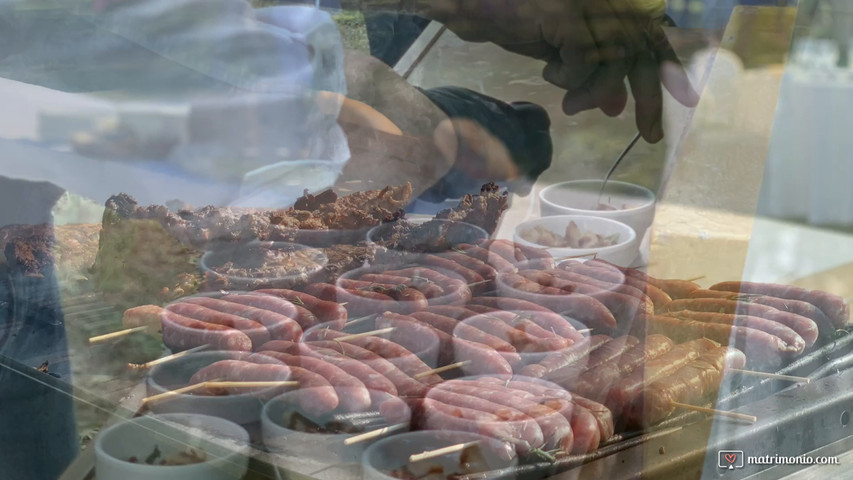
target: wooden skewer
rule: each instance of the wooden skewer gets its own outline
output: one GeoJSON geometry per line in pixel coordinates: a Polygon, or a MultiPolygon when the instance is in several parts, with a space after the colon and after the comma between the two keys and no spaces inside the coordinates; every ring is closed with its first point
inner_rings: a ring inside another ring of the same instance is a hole
{"type": "Polygon", "coordinates": [[[203,382],[194,384],[166,392],[158,394],[148,397],[142,399],[141,404],[143,406],[151,403],[157,401],[174,396],[191,392],[192,391],[197,390],[206,386],[208,382],[203,382]]]}
{"type": "Polygon", "coordinates": [[[137,332],[141,332],[146,330],[150,327],[146,326],[140,326],[138,327],[130,328],[106,334],[95,336],[89,338],[89,344],[92,345],[114,339],[126,336],[137,332]]]}
{"type": "Polygon", "coordinates": [[[800,383],[810,383],[810,378],[805,377],[784,375],[764,372],[748,370],[738,369],[728,369],[729,372],[738,373],[745,375],[749,375],[793,382],[800,383]]]}
{"type": "Polygon", "coordinates": [[[362,317],[354,319],[348,321],[344,324],[344,328],[345,328],[352,325],[373,319],[374,319],[379,315],[377,314],[371,314],[373,315],[369,315],[362,317]]]}
{"type": "Polygon", "coordinates": [[[164,357],[142,364],[136,364],[130,363],[128,364],[131,368],[136,369],[143,369],[152,367],[156,365],[170,361],[192,353],[194,353],[205,349],[210,346],[206,344],[196,347],[164,357]]]}
{"type": "Polygon", "coordinates": [[[210,388],[257,388],[280,387],[295,387],[299,385],[299,382],[295,381],[209,381],[204,384],[210,388]]]}
{"type": "Polygon", "coordinates": [[[413,463],[434,458],[453,453],[460,452],[479,443],[479,441],[472,441],[453,445],[429,451],[425,451],[421,453],[410,455],[409,462],[413,463]]]}
{"type": "Polygon", "coordinates": [[[396,328],[392,327],[385,328],[361,333],[356,334],[341,336],[343,337],[333,338],[332,340],[339,342],[352,340],[369,336],[379,335],[392,332],[396,328]]]}
{"type": "Polygon", "coordinates": [[[418,373],[412,376],[414,379],[418,379],[434,374],[438,374],[455,369],[462,367],[470,363],[470,360],[465,360],[429,370],[418,373]]]}
{"type": "Polygon", "coordinates": [[[689,282],[694,282],[698,280],[700,280],[706,277],[706,275],[699,275],[701,276],[694,277],[690,279],[685,280],[689,282]]]}
{"type": "Polygon", "coordinates": [[[585,333],[589,333],[593,330],[589,328],[585,328],[587,329],[583,329],[577,330],[577,332],[582,334],[585,333]]]}
{"type": "Polygon", "coordinates": [[[749,415],[733,412],[723,411],[710,408],[686,404],[673,401],[670,404],[676,407],[715,415],[745,421],[750,423],[754,423],[758,420],[756,416],[749,415]]]}
{"type": "Polygon", "coordinates": [[[344,440],[344,444],[348,446],[382,436],[389,433],[402,429],[409,425],[404,423],[405,424],[397,424],[381,428],[350,437],[344,440]]]}
{"type": "Polygon", "coordinates": [[[491,280],[482,280],[484,281],[480,281],[467,284],[468,287],[474,287],[479,285],[486,284],[491,282],[491,280]]]}

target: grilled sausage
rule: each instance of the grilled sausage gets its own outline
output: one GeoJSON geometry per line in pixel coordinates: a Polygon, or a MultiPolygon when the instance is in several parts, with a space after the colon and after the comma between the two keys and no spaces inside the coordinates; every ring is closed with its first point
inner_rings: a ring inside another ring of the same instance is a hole
{"type": "Polygon", "coordinates": [[[778,337],[756,329],[743,326],[732,326],[723,324],[703,322],[664,315],[645,318],[647,332],[661,333],[665,334],[677,341],[685,341],[704,337],[724,345],[742,348],[749,353],[751,362],[764,367],[778,367],[788,358],[795,355],[796,349],[783,341],[778,337]]]}
{"type": "Polygon", "coordinates": [[[493,267],[498,272],[505,271],[509,271],[513,272],[517,270],[515,264],[508,261],[499,255],[479,246],[470,244],[461,244],[458,248],[466,254],[483,262],[493,267]]]}
{"type": "Polygon", "coordinates": [[[708,312],[694,312],[686,311],[670,312],[666,313],[667,316],[673,316],[681,319],[709,323],[715,323],[730,326],[741,326],[758,330],[777,337],[787,345],[785,351],[793,355],[797,355],[803,352],[805,348],[805,342],[801,336],[791,329],[777,322],[758,317],[747,315],[742,315],[708,312]]]}
{"type": "Polygon", "coordinates": [[[606,341],[599,347],[590,353],[587,364],[586,369],[594,368],[604,363],[617,360],[627,351],[640,343],[637,338],[629,335],[620,337],[606,341]]]}
{"type": "Polygon", "coordinates": [[[674,343],[671,339],[663,335],[651,334],[646,337],[644,341],[632,347],[619,357],[600,364],[583,372],[579,377],[574,387],[574,391],[583,396],[593,400],[601,402],[605,401],[610,388],[618,382],[620,378],[628,374],[636,368],[640,367],[645,363],[662,355],[671,349],[674,343]]]}
{"type": "Polygon", "coordinates": [[[560,351],[570,346],[570,341],[559,336],[539,337],[534,335],[525,330],[524,327],[519,328],[516,321],[509,324],[510,320],[495,315],[503,312],[489,312],[466,318],[462,323],[495,335],[511,344],[521,353],[560,351]]]}
{"type": "Polygon", "coordinates": [[[470,396],[457,393],[450,389],[442,388],[433,388],[427,395],[426,400],[434,400],[450,406],[463,408],[487,413],[494,416],[503,424],[512,429],[513,437],[534,448],[542,448],[545,444],[544,436],[540,427],[534,419],[515,408],[494,403],[479,396],[470,396]]]}
{"type": "Polygon", "coordinates": [[[711,286],[710,290],[719,290],[749,294],[756,294],[785,299],[803,301],[816,306],[832,321],[835,328],[844,328],[849,322],[850,317],[849,306],[841,297],[830,293],[816,290],[810,290],[793,286],[753,282],[723,282],[711,286]]]}
{"type": "Polygon", "coordinates": [[[305,343],[307,349],[335,350],[350,358],[360,361],[391,381],[401,396],[414,397],[420,397],[424,395],[428,388],[426,384],[414,379],[386,359],[373,352],[356,345],[345,342],[337,342],[329,340],[324,341],[309,341],[305,343]]]}
{"type": "Polygon", "coordinates": [[[322,359],[304,355],[295,355],[274,351],[261,351],[260,353],[250,356],[250,360],[257,358],[263,361],[263,357],[275,359],[291,367],[300,367],[323,377],[334,387],[339,399],[340,407],[347,412],[362,412],[369,409],[371,405],[370,395],[366,386],[360,380],[333,364],[322,359]]]}
{"type": "MultiPolygon", "coordinates": [[[[368,336],[337,343],[350,343],[356,345],[374,353],[386,359],[408,375],[417,375],[432,369],[413,353],[400,345],[386,339],[375,336],[368,336]]],[[[317,332],[316,340],[333,340],[336,338],[347,335],[346,333],[323,329],[317,332]]],[[[432,374],[423,377],[422,382],[429,384],[434,384],[442,381],[441,377],[436,374],[432,374]]]]}
{"type": "MultiPolygon", "coordinates": [[[[230,293],[220,298],[224,301],[265,310],[296,320],[299,323],[297,308],[294,304],[287,300],[266,294],[254,292],[250,294],[236,294],[230,293]]],[[[314,324],[307,324],[303,326],[300,322],[300,328],[310,328],[314,324]]],[[[189,297],[192,298],[201,298],[199,297],[189,297]]]]}
{"type": "Polygon", "coordinates": [[[260,345],[270,340],[270,335],[268,330],[264,326],[257,322],[241,317],[221,312],[197,305],[185,303],[179,301],[166,307],[167,311],[179,314],[185,317],[209,323],[221,325],[239,330],[247,335],[252,341],[252,345],[260,345]]]}
{"type": "Polygon", "coordinates": [[[509,343],[495,336],[474,327],[465,324],[456,319],[428,311],[416,312],[411,315],[415,319],[451,335],[456,334],[458,338],[465,339],[476,343],[480,343],[488,346],[500,352],[514,353],[518,351],[509,343]]]}
{"type": "MultiPolygon", "coordinates": [[[[256,291],[260,293],[268,294],[288,300],[297,307],[301,306],[307,309],[321,321],[317,323],[326,323],[333,322],[342,324],[347,321],[347,310],[342,306],[334,302],[325,301],[315,297],[307,293],[284,289],[265,289],[256,291]]],[[[303,325],[303,330],[309,327],[303,325]]]]}
{"type": "Polygon", "coordinates": [[[155,305],[143,305],[128,309],[123,313],[122,322],[123,327],[128,328],[134,328],[144,326],[149,327],[145,332],[155,333],[161,330],[161,318],[163,311],[162,307],[155,305]]]}
{"type": "Polygon", "coordinates": [[[506,285],[506,295],[536,303],[557,313],[569,316],[589,327],[601,330],[605,332],[610,332],[616,329],[617,323],[612,313],[599,301],[594,298],[579,293],[565,294],[560,290],[542,286],[516,274],[506,273],[501,273],[496,281],[499,286],[506,285]]]}
{"type": "Polygon", "coordinates": [[[615,429],[612,412],[604,405],[576,394],[572,395],[575,405],[575,409],[581,408],[585,409],[591,413],[595,419],[597,424],[600,436],[600,441],[603,442],[613,436],[615,429]]]}
{"type": "Polygon", "coordinates": [[[339,350],[334,350],[317,347],[310,347],[306,344],[287,341],[274,340],[261,346],[258,350],[286,353],[293,355],[304,355],[322,359],[327,362],[332,364],[361,381],[369,390],[384,392],[394,396],[398,394],[396,387],[390,380],[366,364],[342,354],[339,350]]]}
{"type": "Polygon", "coordinates": [[[473,270],[458,264],[450,260],[434,255],[425,255],[421,257],[421,261],[428,265],[436,267],[451,272],[460,276],[464,279],[467,284],[476,286],[471,287],[473,292],[480,292],[485,290],[484,278],[479,274],[473,270]]]}
{"type": "MultiPolygon", "coordinates": [[[[292,370],[282,363],[272,363],[261,365],[253,362],[233,359],[216,361],[193,374],[189,381],[189,385],[213,381],[231,381],[235,382],[256,381],[285,381],[290,379],[292,370]]],[[[228,387],[224,388],[206,389],[211,395],[243,394],[258,390],[246,388],[228,387]]]]}
{"type": "Polygon", "coordinates": [[[454,251],[447,252],[443,252],[437,255],[456,263],[464,267],[474,271],[478,274],[485,280],[494,280],[497,274],[497,270],[492,266],[476,258],[454,251]]]}
{"type": "Polygon", "coordinates": [[[806,343],[807,348],[812,346],[817,339],[819,331],[816,323],[810,319],[793,313],[785,312],[763,305],[720,299],[680,299],[672,302],[665,307],[664,312],[675,312],[685,310],[701,312],[711,312],[755,316],[778,322],[790,328],[800,335],[806,343]]]}
{"type": "Polygon", "coordinates": [[[677,299],[688,298],[691,292],[701,287],[697,284],[690,281],[674,279],[659,279],[633,268],[620,267],[599,259],[594,259],[587,262],[588,264],[601,267],[615,269],[621,272],[628,277],[643,281],[656,287],[662,290],[670,296],[673,300],[677,299]]]}
{"type": "Polygon", "coordinates": [[[746,359],[743,353],[733,348],[719,347],[705,353],[698,358],[668,376],[653,383],[643,392],[642,401],[635,402],[626,414],[626,421],[629,426],[645,426],[655,424],[672,414],[676,408],[671,402],[677,402],[695,405],[701,403],[718,392],[725,367],[743,368],[746,359]]]}
{"type": "Polygon", "coordinates": [[[553,381],[571,384],[585,368],[590,353],[605,343],[610,338],[603,335],[596,335],[576,343],[565,350],[548,355],[537,363],[525,366],[521,371],[522,375],[534,378],[546,378],[553,381]]]}
{"type": "Polygon", "coordinates": [[[516,458],[516,452],[524,454],[529,452],[531,446],[516,438],[512,428],[496,416],[482,411],[444,404],[434,399],[426,398],[408,402],[412,409],[415,425],[425,430],[460,431],[474,433],[499,440],[506,446],[496,450],[506,459],[516,458]]]}
{"type": "MultiPolygon", "coordinates": [[[[181,301],[198,305],[225,313],[241,316],[258,322],[266,327],[272,340],[300,340],[302,333],[302,328],[294,319],[272,311],[210,297],[185,297],[181,301]]],[[[291,311],[296,312],[295,307],[291,311]]]]}
{"type": "Polygon", "coordinates": [[[535,420],[544,436],[544,448],[548,450],[558,449],[565,452],[571,451],[573,440],[573,435],[569,421],[557,411],[523,396],[514,394],[513,390],[474,381],[458,380],[451,380],[436,387],[433,391],[442,390],[485,400],[495,404],[514,409],[535,420]]]}
{"type": "Polygon", "coordinates": [[[620,418],[625,414],[645,388],[652,383],[671,374],[697,358],[701,355],[720,345],[710,340],[702,338],[677,345],[664,354],[647,363],[641,368],[637,368],[628,375],[620,380],[608,393],[605,405],[620,418]]]}
{"type": "Polygon", "coordinates": [[[163,342],[169,349],[175,352],[206,345],[222,350],[252,351],[252,341],[244,332],[222,325],[209,323],[185,317],[176,313],[163,310],[161,317],[163,342]]]}
{"type": "Polygon", "coordinates": [[[499,352],[485,345],[479,344],[460,338],[455,338],[449,334],[411,317],[386,312],[377,318],[377,326],[381,328],[392,327],[396,328],[391,335],[391,340],[410,349],[418,339],[431,333],[438,336],[440,344],[439,365],[447,365],[459,361],[467,361],[466,372],[472,374],[511,374],[513,370],[511,366],[499,352]]]}
{"type": "Polygon", "coordinates": [[[455,278],[447,275],[434,269],[422,267],[411,267],[399,270],[390,270],[385,272],[385,274],[397,275],[410,277],[414,279],[425,279],[440,286],[444,291],[444,296],[432,299],[431,305],[460,305],[465,303],[471,298],[472,294],[471,289],[461,277],[455,278]]]}

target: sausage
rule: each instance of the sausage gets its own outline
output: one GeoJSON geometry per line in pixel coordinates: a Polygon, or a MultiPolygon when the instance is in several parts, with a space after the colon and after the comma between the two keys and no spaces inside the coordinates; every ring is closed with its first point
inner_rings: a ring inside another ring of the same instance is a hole
{"type": "Polygon", "coordinates": [[[434,266],[459,275],[470,285],[476,284],[471,290],[475,292],[480,291],[484,291],[484,278],[478,273],[468,268],[458,264],[450,260],[434,255],[425,255],[421,257],[421,261],[428,265],[434,266]]]}
{"type": "MultiPolygon", "coordinates": [[[[823,291],[811,290],[793,286],[753,282],[721,282],[710,287],[710,291],[723,291],[738,294],[754,295],[806,303],[815,306],[824,316],[815,318],[809,315],[805,315],[820,323],[824,317],[829,320],[833,328],[844,328],[849,321],[850,316],[848,304],[841,297],[823,291]]],[[[798,306],[796,307],[801,310],[810,311],[807,307],[798,306]]],[[[779,308],[785,310],[792,311],[788,308],[779,308]]],[[[746,301],[754,301],[747,297],[746,301]]]]}
{"type": "Polygon", "coordinates": [[[792,313],[803,316],[812,320],[818,325],[819,330],[831,334],[837,328],[833,321],[820,309],[816,306],[810,303],[804,301],[780,298],[765,295],[751,294],[743,294],[725,291],[699,289],[691,292],[690,298],[719,298],[731,300],[738,300],[747,303],[755,303],[775,308],[778,310],[792,313]]]}
{"type": "Polygon", "coordinates": [[[321,321],[316,323],[325,323],[334,322],[342,324],[347,321],[347,310],[342,306],[334,302],[325,301],[307,293],[284,289],[263,289],[256,292],[272,295],[289,301],[298,307],[303,307],[310,311],[321,321]]]}
{"type": "MultiPolygon", "coordinates": [[[[230,359],[215,362],[205,367],[193,374],[189,381],[189,385],[213,381],[285,381],[291,378],[291,370],[286,365],[279,363],[273,363],[261,365],[248,361],[230,359]]],[[[244,394],[258,389],[230,387],[226,388],[207,389],[209,393],[213,395],[244,394]]]]}
{"type": "Polygon", "coordinates": [[[718,392],[725,367],[743,368],[746,359],[743,353],[733,348],[720,347],[707,352],[670,375],[653,383],[643,392],[642,400],[635,403],[626,415],[626,423],[630,426],[643,426],[655,424],[671,415],[676,409],[671,402],[677,402],[695,405],[701,403],[718,392]]]}
{"type": "Polygon", "coordinates": [[[645,318],[647,331],[666,334],[677,341],[683,341],[705,337],[721,344],[741,348],[749,353],[751,361],[758,365],[769,367],[779,367],[785,359],[795,355],[796,349],[787,344],[778,337],[756,329],[743,326],[733,326],[715,323],[708,323],[663,315],[645,318]]]}
{"type": "Polygon", "coordinates": [[[651,334],[646,337],[644,341],[630,348],[619,357],[600,364],[583,372],[579,377],[574,387],[575,392],[592,400],[603,402],[606,398],[608,391],[619,379],[645,363],[664,354],[672,348],[674,343],[671,339],[663,335],[651,334]]]}
{"type": "MultiPolygon", "coordinates": [[[[290,317],[294,319],[300,326],[304,330],[321,323],[317,316],[303,306],[297,305],[292,303],[286,299],[263,293],[254,292],[251,294],[230,294],[225,297],[227,301],[248,306],[270,310],[275,312],[294,311],[294,316],[290,317]]],[[[346,322],[345,316],[343,322],[336,321],[341,323],[346,322]]]]}
{"type": "Polygon", "coordinates": [[[360,280],[383,284],[402,285],[409,287],[414,288],[424,294],[427,299],[440,298],[445,294],[444,289],[439,285],[427,279],[420,277],[420,280],[396,275],[370,273],[359,276],[360,280]]]}
{"type": "Polygon", "coordinates": [[[586,370],[599,366],[604,363],[617,360],[628,350],[640,343],[637,338],[629,335],[616,338],[605,342],[589,354],[586,370]]]}
{"type": "Polygon", "coordinates": [[[459,338],[455,338],[449,334],[411,317],[386,312],[386,313],[377,318],[377,326],[381,328],[396,327],[391,336],[391,340],[405,347],[415,339],[427,336],[431,332],[438,336],[440,345],[439,365],[447,365],[459,361],[467,361],[468,365],[464,368],[468,374],[509,374],[513,372],[512,367],[500,353],[490,347],[459,338]]]}
{"type": "Polygon", "coordinates": [[[227,326],[199,321],[168,311],[164,310],[161,318],[163,342],[169,349],[176,352],[204,345],[210,345],[213,349],[225,350],[252,351],[252,341],[245,333],[227,326]]]}
{"type": "Polygon", "coordinates": [[[270,340],[270,335],[268,330],[258,322],[234,315],[224,313],[201,306],[188,303],[184,303],[179,301],[166,307],[167,311],[176,313],[185,317],[190,318],[208,323],[217,324],[237,329],[246,334],[252,341],[252,345],[260,345],[270,340]]]}
{"type": "Polygon", "coordinates": [[[591,260],[585,263],[575,262],[566,262],[553,271],[549,271],[562,278],[579,281],[586,279],[591,282],[597,282],[604,288],[610,288],[622,293],[634,296],[641,295],[639,298],[645,301],[646,297],[650,298],[655,308],[659,308],[669,303],[672,299],[667,293],[645,281],[625,274],[617,268],[604,266],[591,260]]]}
{"type": "Polygon", "coordinates": [[[324,377],[334,388],[339,400],[340,407],[347,412],[362,412],[371,408],[371,399],[367,387],[358,379],[333,364],[322,359],[304,355],[295,355],[274,351],[263,351],[249,357],[250,359],[268,357],[282,362],[291,367],[300,367],[324,377]]]}
{"type": "Polygon", "coordinates": [[[412,313],[411,317],[446,333],[457,336],[459,338],[486,345],[495,350],[501,352],[514,353],[518,351],[509,343],[495,336],[474,327],[465,324],[456,319],[428,311],[412,313]]]}
{"type": "Polygon", "coordinates": [[[565,350],[548,355],[537,363],[528,365],[521,370],[521,374],[533,378],[547,378],[551,380],[556,379],[571,383],[585,369],[589,354],[610,338],[603,335],[596,335],[576,343],[565,350]]]}
{"type": "Polygon", "coordinates": [[[515,264],[508,261],[504,258],[486,249],[476,245],[468,244],[462,244],[457,247],[465,253],[465,254],[477,259],[493,267],[497,272],[508,271],[513,272],[517,271],[515,264]]]}
{"type": "Polygon", "coordinates": [[[379,313],[388,310],[398,312],[402,310],[402,305],[387,294],[371,291],[349,290],[344,289],[331,284],[319,283],[306,285],[305,290],[312,295],[325,300],[346,303],[346,309],[349,315],[356,317],[362,317],[379,313]]]}
{"type": "Polygon", "coordinates": [[[769,334],[777,337],[787,345],[786,351],[790,352],[793,355],[798,355],[804,351],[805,347],[805,342],[801,336],[791,329],[779,323],[764,318],[747,315],[742,315],[708,312],[694,312],[686,311],[671,312],[664,314],[668,316],[673,316],[685,320],[689,320],[710,323],[715,323],[730,326],[741,326],[765,332],[769,334]]]}
{"type": "Polygon", "coordinates": [[[614,269],[622,273],[627,277],[629,282],[633,279],[640,280],[656,287],[663,291],[673,299],[677,299],[688,298],[691,292],[701,287],[697,284],[688,280],[668,279],[658,279],[636,269],[620,267],[599,259],[594,259],[585,263],[598,267],[614,269]]]}
{"type": "Polygon", "coordinates": [[[347,342],[338,342],[327,340],[325,341],[310,341],[305,344],[308,349],[334,350],[350,358],[360,361],[388,379],[392,382],[400,395],[410,397],[424,396],[428,388],[425,384],[413,378],[401,370],[393,363],[371,351],[347,342]]]}
{"type": "Polygon", "coordinates": [[[451,380],[436,387],[433,391],[444,390],[485,400],[495,404],[515,409],[532,419],[537,423],[544,437],[544,448],[548,450],[556,449],[566,452],[571,452],[573,437],[571,426],[568,420],[557,411],[523,396],[514,394],[512,390],[494,385],[484,384],[475,381],[457,380],[451,380]]]}
{"type": "MultiPolygon", "coordinates": [[[[589,327],[608,332],[615,330],[617,326],[616,320],[611,312],[599,301],[594,298],[578,293],[554,295],[549,295],[549,287],[543,287],[516,274],[502,273],[498,277],[497,284],[503,283],[511,288],[506,290],[509,296],[534,302],[559,314],[569,316],[589,327]],[[530,291],[523,291],[519,288],[526,288],[530,291]]],[[[553,289],[560,293],[564,293],[558,289],[553,289]]]]}
{"type": "Polygon", "coordinates": [[[496,240],[489,240],[479,243],[479,246],[503,258],[510,263],[517,265],[526,262],[527,258],[520,249],[515,249],[515,242],[496,240]]]}
{"type": "Polygon", "coordinates": [[[123,327],[128,328],[134,328],[144,326],[148,327],[147,332],[155,333],[159,331],[161,327],[161,316],[163,311],[162,307],[155,305],[144,305],[128,309],[123,313],[122,322],[123,327]]]}
{"type": "Polygon", "coordinates": [[[524,330],[520,329],[509,323],[505,319],[486,313],[467,318],[463,321],[465,324],[495,335],[511,344],[516,348],[518,352],[545,352],[565,349],[568,345],[568,341],[561,337],[555,337],[545,338],[532,335],[524,330]]]}
{"type": "Polygon", "coordinates": [[[474,271],[478,274],[485,280],[494,280],[497,274],[497,270],[492,266],[476,258],[454,251],[448,251],[437,255],[454,262],[464,267],[474,271]]]}
{"type": "Polygon", "coordinates": [[[573,394],[573,400],[575,404],[575,408],[581,407],[587,410],[592,414],[596,421],[600,435],[600,441],[604,442],[613,436],[615,429],[612,411],[604,405],[584,397],[577,394],[573,394]]]}
{"type": "MultiPolygon", "coordinates": [[[[298,381],[298,401],[301,408],[308,414],[318,416],[325,415],[335,410],[340,404],[340,400],[334,387],[328,380],[321,375],[301,367],[289,366],[291,374],[289,380],[298,381]]],[[[265,356],[252,354],[253,361],[260,363],[277,362],[279,361],[265,356]]]]}
{"type": "Polygon", "coordinates": [[[431,304],[438,305],[460,305],[465,303],[471,298],[472,294],[471,289],[461,277],[454,278],[432,269],[423,267],[411,267],[406,269],[385,271],[385,274],[408,276],[414,279],[422,278],[441,286],[445,294],[441,297],[432,299],[431,304]]]}
{"type": "Polygon", "coordinates": [[[568,320],[548,309],[537,304],[524,300],[514,298],[496,297],[476,297],[471,299],[469,307],[472,305],[479,305],[497,310],[501,310],[513,312],[521,312],[542,327],[553,332],[562,337],[577,341],[583,337],[568,320]]]}
{"type": "Polygon", "coordinates": [[[799,287],[767,283],[749,282],[721,282],[710,287],[711,290],[721,290],[751,294],[757,294],[786,299],[803,301],[816,306],[831,320],[836,328],[844,328],[849,322],[850,317],[849,306],[841,297],[827,292],[816,290],[809,290],[799,287]]]}
{"type": "Polygon", "coordinates": [[[258,351],[271,351],[287,353],[294,355],[307,355],[322,359],[336,366],[361,381],[369,390],[384,392],[394,396],[398,395],[395,385],[387,378],[366,364],[345,355],[339,351],[315,347],[309,347],[305,344],[288,341],[278,341],[274,340],[261,346],[258,351]]]}
{"type": "Polygon", "coordinates": [[[499,440],[506,445],[495,450],[503,457],[508,460],[516,457],[516,452],[527,453],[531,447],[515,437],[511,428],[494,415],[479,411],[445,404],[434,399],[425,398],[408,402],[412,410],[415,425],[425,430],[460,431],[474,433],[499,440]]]}
{"type": "Polygon", "coordinates": [[[456,393],[450,389],[440,388],[432,388],[427,396],[427,400],[436,400],[444,404],[448,405],[487,413],[494,416],[504,425],[512,429],[513,437],[534,448],[542,448],[545,444],[543,432],[534,419],[514,408],[494,403],[479,396],[472,396],[456,393]]]}
{"type": "Polygon", "coordinates": [[[567,280],[550,273],[534,270],[521,270],[518,274],[542,286],[558,288],[566,293],[577,293],[587,295],[599,301],[607,307],[613,315],[618,323],[625,325],[630,325],[637,314],[642,313],[650,314],[654,313],[654,306],[650,298],[646,296],[642,299],[613,290],[599,287],[581,282],[567,280]]]}
{"type": "Polygon", "coordinates": [[[564,348],[570,345],[572,341],[560,336],[553,331],[542,327],[524,312],[495,311],[483,306],[472,305],[467,308],[495,317],[532,336],[545,339],[551,339],[556,338],[560,341],[554,343],[558,348],[564,348]]]}
{"type": "Polygon", "coordinates": [[[581,454],[592,452],[598,449],[603,435],[600,429],[598,420],[588,409],[576,404],[574,407],[571,422],[572,429],[574,433],[574,447],[572,453],[581,454]]]}
{"type": "Polygon", "coordinates": [[[807,348],[812,346],[818,338],[819,331],[816,323],[811,319],[763,305],[720,299],[679,299],[672,302],[664,308],[664,312],[675,312],[683,310],[724,313],[755,316],[778,322],[790,328],[800,335],[806,343],[807,348]]]}
{"type": "Polygon", "coordinates": [[[624,415],[636,399],[648,385],[675,372],[701,355],[719,346],[719,344],[705,338],[678,344],[664,354],[647,363],[641,368],[637,368],[628,375],[620,380],[608,393],[605,405],[620,418],[624,415]]]}
{"type": "MultiPolygon", "coordinates": [[[[432,369],[413,353],[400,345],[386,339],[375,336],[368,336],[337,343],[350,343],[356,345],[374,353],[386,359],[408,375],[416,375],[432,369]]],[[[339,337],[348,335],[346,333],[323,329],[322,331],[318,332],[321,340],[332,340],[339,337]]],[[[442,381],[441,377],[436,374],[433,374],[423,377],[422,382],[429,384],[437,383],[442,381]]]]}
{"type": "MultiPolygon", "coordinates": [[[[266,327],[272,340],[300,340],[302,333],[302,328],[294,319],[272,311],[210,297],[186,297],[180,301],[191,303],[222,312],[240,316],[256,321],[266,327]]],[[[297,311],[293,308],[293,312],[297,311]]]]}
{"type": "Polygon", "coordinates": [[[348,292],[374,292],[383,294],[388,296],[399,303],[399,311],[403,313],[408,313],[425,309],[428,305],[428,301],[425,295],[416,289],[402,285],[377,284],[372,282],[358,280],[340,279],[337,282],[337,286],[344,289],[348,292]]]}

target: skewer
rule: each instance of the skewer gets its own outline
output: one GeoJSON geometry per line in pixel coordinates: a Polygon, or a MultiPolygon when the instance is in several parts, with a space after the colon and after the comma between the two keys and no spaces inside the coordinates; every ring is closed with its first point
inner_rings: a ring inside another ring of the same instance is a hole
{"type": "Polygon", "coordinates": [[[376,318],[379,314],[372,314],[366,316],[350,320],[344,324],[344,328],[353,325],[376,318]]]}
{"type": "Polygon", "coordinates": [[[207,344],[196,347],[180,352],[173,354],[142,364],[127,363],[129,367],[135,369],[144,369],[179,358],[183,356],[203,350],[210,346],[207,344]]]}
{"type": "Polygon", "coordinates": [[[350,437],[344,440],[344,445],[351,445],[376,438],[384,435],[404,428],[408,426],[408,424],[403,423],[401,424],[391,425],[350,437]]]}
{"type": "Polygon", "coordinates": [[[299,385],[299,382],[295,381],[210,381],[205,382],[205,386],[211,388],[258,388],[281,387],[295,387],[299,385]]]}
{"type": "Polygon", "coordinates": [[[457,444],[429,451],[425,451],[421,453],[410,455],[409,462],[413,463],[434,458],[453,453],[460,452],[479,443],[479,440],[457,444]]]}
{"type": "Polygon", "coordinates": [[[455,369],[462,367],[470,363],[470,360],[466,360],[439,367],[412,375],[414,379],[418,379],[434,374],[438,374],[455,369]]]}
{"type": "Polygon", "coordinates": [[[392,327],[385,328],[361,333],[356,334],[348,335],[332,339],[333,340],[339,342],[352,340],[369,336],[379,335],[392,332],[396,328],[392,327]]]}
{"type": "Polygon", "coordinates": [[[671,405],[676,407],[715,415],[745,421],[749,423],[754,423],[759,419],[755,416],[732,412],[723,411],[710,408],[691,405],[678,402],[672,400],[671,405]]]}
{"type": "Polygon", "coordinates": [[[203,382],[194,384],[173,390],[165,392],[148,397],[142,399],[141,405],[144,406],[153,402],[161,400],[170,397],[191,392],[207,386],[207,382],[203,382]]]}
{"type": "Polygon", "coordinates": [[[480,281],[467,284],[468,287],[474,287],[479,285],[486,284],[491,282],[491,280],[482,280],[484,281],[480,281]]]}
{"type": "Polygon", "coordinates": [[[810,378],[805,377],[784,375],[764,372],[748,370],[738,369],[728,369],[729,372],[738,373],[745,375],[749,375],[753,376],[769,378],[780,380],[788,381],[798,383],[810,383],[810,378]]]}
{"type": "Polygon", "coordinates": [[[126,329],[106,334],[95,336],[89,338],[89,345],[92,345],[110,340],[126,336],[134,333],[143,331],[148,329],[148,326],[140,326],[137,327],[126,329]]]}
{"type": "Polygon", "coordinates": [[[694,282],[698,280],[700,280],[706,277],[706,275],[702,275],[689,279],[685,280],[689,282],[694,282]]]}

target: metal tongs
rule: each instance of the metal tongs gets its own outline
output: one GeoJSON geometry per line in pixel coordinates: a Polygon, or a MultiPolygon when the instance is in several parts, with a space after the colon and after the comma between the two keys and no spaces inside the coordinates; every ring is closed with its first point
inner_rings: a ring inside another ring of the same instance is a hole
{"type": "Polygon", "coordinates": [[[619,155],[615,161],[611,166],[604,179],[598,194],[598,198],[597,203],[600,204],[602,196],[608,181],[616,169],[629,152],[633,147],[639,140],[641,136],[640,132],[637,133],[626,147],[619,155]]]}

